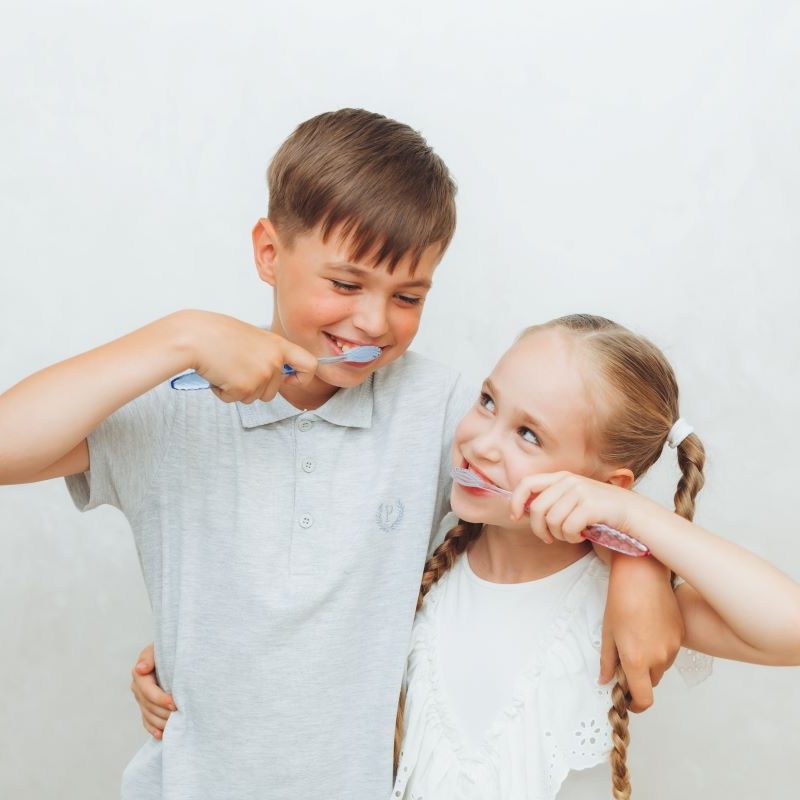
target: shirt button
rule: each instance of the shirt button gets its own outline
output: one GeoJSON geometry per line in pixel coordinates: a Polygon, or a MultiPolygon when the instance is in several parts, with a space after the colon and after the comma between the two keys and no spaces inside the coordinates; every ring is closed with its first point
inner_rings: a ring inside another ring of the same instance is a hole
{"type": "Polygon", "coordinates": [[[303,419],[299,421],[297,428],[301,431],[305,432],[310,430],[313,426],[313,421],[307,419],[303,419]]]}
{"type": "Polygon", "coordinates": [[[307,473],[313,472],[314,468],[314,462],[309,458],[305,458],[302,463],[302,469],[307,473]]]}
{"type": "Polygon", "coordinates": [[[313,517],[309,514],[305,514],[300,518],[299,523],[302,528],[306,529],[310,528],[313,524],[313,517]]]}

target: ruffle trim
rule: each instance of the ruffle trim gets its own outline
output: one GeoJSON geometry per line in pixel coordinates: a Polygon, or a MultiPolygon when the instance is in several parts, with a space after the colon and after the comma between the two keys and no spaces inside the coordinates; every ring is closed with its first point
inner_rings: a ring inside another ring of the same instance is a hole
{"type": "Polygon", "coordinates": [[[472,800],[501,797],[505,800],[554,800],[569,771],[589,768],[605,761],[612,746],[608,714],[612,685],[598,686],[600,637],[607,590],[608,568],[591,553],[587,565],[566,596],[560,612],[535,649],[536,654],[518,679],[509,702],[489,727],[479,747],[464,741],[451,712],[441,682],[435,630],[437,605],[446,585],[447,575],[431,589],[415,622],[407,668],[406,731],[412,733],[404,738],[392,800],[472,800]]]}

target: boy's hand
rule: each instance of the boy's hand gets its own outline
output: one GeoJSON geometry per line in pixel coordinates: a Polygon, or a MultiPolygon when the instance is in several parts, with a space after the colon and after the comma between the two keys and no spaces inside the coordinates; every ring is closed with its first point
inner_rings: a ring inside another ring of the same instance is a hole
{"type": "Polygon", "coordinates": [[[212,384],[212,390],[222,401],[251,403],[256,400],[268,401],[274,398],[284,380],[292,380],[306,386],[313,378],[319,362],[314,355],[280,336],[229,316],[203,311],[190,311],[185,313],[189,328],[192,367],[212,384]],[[283,373],[283,364],[290,364],[297,372],[288,376],[283,373]]]}
{"type": "Polygon", "coordinates": [[[132,677],[131,690],[140,708],[144,728],[156,739],[160,740],[171,712],[177,710],[174,701],[170,695],[162,691],[156,682],[154,656],[154,648],[151,643],[141,652],[135,665],[132,670],[132,677]]]}
{"type": "Polygon", "coordinates": [[[630,709],[635,712],[644,711],[653,704],[653,690],[676,657],[684,636],[683,620],[671,584],[669,570],[653,558],[636,558],[614,553],[612,559],[607,602],[603,626],[600,683],[606,683],[613,679],[617,664],[620,663],[627,677],[632,699],[630,709]]]}

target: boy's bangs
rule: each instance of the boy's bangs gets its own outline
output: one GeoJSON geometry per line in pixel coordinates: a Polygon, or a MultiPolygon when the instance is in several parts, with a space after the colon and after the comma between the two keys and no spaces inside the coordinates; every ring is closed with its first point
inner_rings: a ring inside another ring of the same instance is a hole
{"type": "Polygon", "coordinates": [[[451,240],[455,221],[455,209],[451,214],[441,215],[441,209],[431,210],[431,214],[420,213],[419,208],[405,209],[398,206],[375,205],[371,208],[355,210],[348,204],[343,204],[329,210],[322,220],[320,228],[323,241],[327,241],[331,235],[337,236],[346,244],[349,259],[355,263],[366,263],[374,267],[385,264],[390,274],[405,257],[410,257],[410,274],[414,273],[426,249],[434,244],[438,246],[438,256],[442,255],[451,240]]]}

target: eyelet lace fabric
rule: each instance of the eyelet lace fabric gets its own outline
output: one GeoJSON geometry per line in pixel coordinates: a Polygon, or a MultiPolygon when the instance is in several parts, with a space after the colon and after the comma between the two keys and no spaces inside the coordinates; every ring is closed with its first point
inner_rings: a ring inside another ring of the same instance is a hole
{"type": "Polygon", "coordinates": [[[555,798],[569,771],[588,768],[606,760],[612,745],[607,716],[612,685],[598,686],[600,634],[607,589],[607,567],[590,555],[586,568],[565,598],[563,606],[510,694],[511,700],[496,717],[478,748],[463,739],[442,690],[435,627],[437,606],[446,588],[447,575],[430,590],[415,623],[407,669],[406,732],[391,798],[410,800],[523,800],[555,798]]]}
{"type": "MultiPolygon", "coordinates": [[[[527,665],[510,694],[510,699],[486,732],[480,747],[470,744],[461,733],[443,690],[436,633],[436,610],[446,590],[449,573],[433,586],[415,620],[406,675],[405,733],[391,800],[554,800],[570,771],[590,768],[606,761],[612,746],[609,713],[613,684],[597,685],[602,625],[608,585],[608,568],[593,555],[587,558],[587,566],[566,596],[564,604],[547,633],[540,639],[535,656],[527,665]]],[[[682,651],[680,668],[688,685],[696,684],[709,673],[711,658],[692,651],[682,651]]]]}

